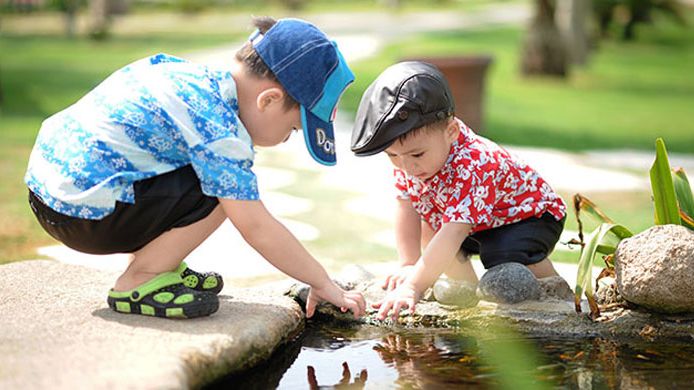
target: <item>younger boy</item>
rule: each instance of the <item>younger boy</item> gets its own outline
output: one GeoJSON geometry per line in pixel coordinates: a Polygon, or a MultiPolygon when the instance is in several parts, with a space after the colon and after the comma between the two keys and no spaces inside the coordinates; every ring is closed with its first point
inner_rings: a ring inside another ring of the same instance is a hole
{"type": "Polygon", "coordinates": [[[354,77],[334,43],[312,24],[295,19],[258,18],[254,22],[257,29],[230,62],[227,70],[214,70],[162,53],[133,63],[116,72],[72,106],[48,118],[42,125],[26,174],[30,205],[42,227],[54,238],[75,249],[92,254],[129,253],[132,261],[108,295],[108,306],[119,312],[164,317],[194,317],[210,315],[218,309],[222,279],[218,274],[193,272],[181,261],[202,242],[228,217],[246,241],[278,269],[312,286],[305,310],[310,318],[318,301],[326,300],[359,317],[366,307],[360,293],[343,291],[330,280],[325,270],[287,229],[270,214],[259,199],[256,178],[252,170],[255,145],[271,147],[287,140],[294,130],[303,129],[308,149],[316,160],[329,166],[335,163],[332,118],[340,95],[354,77]]]}
{"type": "Polygon", "coordinates": [[[443,75],[432,65],[421,62],[402,62],[387,68],[369,87],[361,100],[352,136],[352,150],[359,156],[366,156],[385,151],[395,167],[395,186],[400,192],[395,222],[397,247],[402,263],[402,268],[387,278],[384,287],[391,291],[382,302],[373,305],[379,309],[378,318],[384,319],[392,307],[394,319],[402,308],[408,308],[412,313],[421,295],[444,271],[449,277],[476,283],[477,279],[469,260],[470,253],[478,253],[486,269],[512,261],[526,265],[538,278],[557,275],[548,258],[562,231],[565,215],[565,203],[532,168],[515,159],[504,149],[475,133],[454,116],[454,104],[448,84],[443,75]]]}

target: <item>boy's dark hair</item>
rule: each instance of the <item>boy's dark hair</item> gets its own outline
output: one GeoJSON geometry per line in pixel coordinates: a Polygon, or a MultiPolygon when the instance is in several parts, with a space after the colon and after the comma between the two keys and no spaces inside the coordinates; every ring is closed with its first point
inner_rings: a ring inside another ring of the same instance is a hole
{"type": "MultiPolygon", "coordinates": [[[[276,76],[275,76],[255,50],[251,42],[247,41],[235,54],[235,58],[244,64],[251,73],[261,78],[267,78],[280,84],[276,76]]],[[[277,21],[273,18],[264,16],[262,17],[254,17],[252,23],[262,34],[266,33],[277,21]]],[[[299,106],[298,102],[285,91],[284,108],[288,110],[299,106]]]]}
{"type": "Polygon", "coordinates": [[[403,143],[407,139],[423,131],[427,131],[444,130],[454,115],[451,114],[442,119],[417,128],[412,129],[403,134],[396,138],[396,141],[403,143]]]}

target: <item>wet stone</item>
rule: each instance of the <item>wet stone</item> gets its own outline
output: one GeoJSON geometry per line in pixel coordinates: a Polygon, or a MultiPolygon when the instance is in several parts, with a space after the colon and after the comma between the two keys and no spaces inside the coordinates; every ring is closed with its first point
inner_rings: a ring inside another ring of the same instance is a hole
{"type": "Polygon", "coordinates": [[[541,296],[541,289],[538,281],[529,269],[522,264],[514,263],[505,263],[491,268],[481,277],[477,290],[477,296],[481,299],[492,302],[513,304],[527,300],[538,300],[541,296]]]}
{"type": "Polygon", "coordinates": [[[476,294],[477,285],[465,281],[461,281],[445,278],[437,280],[433,287],[433,293],[434,297],[440,304],[456,306],[462,308],[466,308],[476,306],[479,300],[476,294]]]}
{"type": "Polygon", "coordinates": [[[605,277],[597,280],[597,289],[595,293],[595,298],[598,305],[617,305],[626,303],[617,288],[616,281],[615,277],[605,277]]]}
{"type": "Polygon", "coordinates": [[[549,277],[541,278],[537,279],[540,287],[541,293],[540,300],[553,299],[568,301],[574,301],[574,292],[568,284],[566,280],[560,276],[551,276],[549,277]]]}

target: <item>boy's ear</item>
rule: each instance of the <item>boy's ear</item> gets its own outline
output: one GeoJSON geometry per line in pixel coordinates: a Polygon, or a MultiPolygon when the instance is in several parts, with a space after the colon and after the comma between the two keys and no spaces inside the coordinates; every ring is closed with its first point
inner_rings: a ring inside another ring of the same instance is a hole
{"type": "Polygon", "coordinates": [[[447,125],[445,130],[447,138],[450,142],[452,142],[456,140],[458,136],[459,130],[458,124],[456,120],[452,118],[450,118],[447,125]]]}
{"type": "Polygon", "coordinates": [[[281,88],[273,87],[262,91],[258,94],[256,103],[259,111],[263,112],[269,107],[277,103],[281,104],[285,96],[284,92],[281,88]]]}

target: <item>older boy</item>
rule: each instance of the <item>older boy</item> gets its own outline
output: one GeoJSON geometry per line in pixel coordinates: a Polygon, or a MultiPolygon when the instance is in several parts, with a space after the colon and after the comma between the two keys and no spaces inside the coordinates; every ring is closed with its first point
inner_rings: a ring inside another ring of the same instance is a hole
{"type": "Polygon", "coordinates": [[[335,164],[332,117],[341,93],[354,78],[335,44],[312,24],[295,19],[256,18],[256,29],[227,70],[217,71],[164,54],[142,59],[116,72],[71,107],[47,119],[42,126],[26,173],[30,204],[43,228],[54,238],[82,252],[101,254],[121,252],[132,254],[130,265],[116,282],[107,299],[109,306],[119,312],[165,317],[195,317],[213,314],[218,308],[222,279],[217,274],[201,274],[187,268],[181,261],[228,217],[246,241],[278,269],[312,286],[307,305],[307,316],[311,317],[318,301],[326,300],[359,316],[364,312],[365,303],[361,294],[343,291],[330,280],[326,272],[290,232],[269,213],[260,200],[253,170],[254,146],[273,146],[287,140],[293,131],[302,128],[308,149],[318,162],[329,165],[335,164]]]}
{"type": "Polygon", "coordinates": [[[384,287],[391,290],[384,300],[373,305],[380,308],[378,315],[383,320],[392,308],[394,319],[402,308],[414,309],[423,292],[445,271],[450,278],[476,282],[477,278],[469,261],[469,254],[478,252],[486,269],[508,262],[524,263],[537,277],[555,276],[556,272],[547,257],[556,243],[563,228],[565,209],[563,201],[533,169],[512,157],[509,153],[494,143],[472,132],[464,123],[453,116],[454,104],[448,84],[443,75],[432,65],[421,62],[403,62],[389,67],[367,89],[360,104],[352,137],[352,150],[359,156],[366,156],[385,151],[395,167],[396,188],[400,191],[396,219],[396,240],[403,267],[387,278],[384,287]]]}

